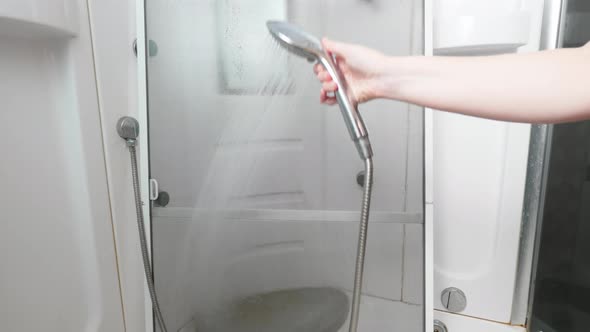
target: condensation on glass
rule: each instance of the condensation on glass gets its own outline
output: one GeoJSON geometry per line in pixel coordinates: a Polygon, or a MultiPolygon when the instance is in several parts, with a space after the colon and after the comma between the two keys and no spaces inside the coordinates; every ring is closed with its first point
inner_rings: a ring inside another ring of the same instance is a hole
{"type": "MultiPolygon", "coordinates": [[[[276,45],[265,29],[267,19],[290,20],[317,35],[368,45],[392,55],[422,54],[423,12],[421,1],[296,0],[147,0],[147,34],[158,46],[158,55],[148,58],[150,172],[170,198],[168,206],[152,208],[155,283],[170,331],[289,331],[297,321],[319,331],[345,331],[353,280],[361,191],[356,176],[363,167],[338,110],[319,104],[319,87],[309,62],[292,56],[276,45]],[[320,325],[313,312],[327,319],[320,325]]],[[[423,120],[420,108],[393,101],[376,101],[360,106],[375,149],[375,180],[360,331],[423,331],[423,120]]]]}

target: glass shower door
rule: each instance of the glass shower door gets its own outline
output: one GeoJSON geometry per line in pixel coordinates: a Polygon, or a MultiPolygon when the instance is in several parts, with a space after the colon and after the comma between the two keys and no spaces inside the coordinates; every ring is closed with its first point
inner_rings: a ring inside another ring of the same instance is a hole
{"type": "MultiPolygon", "coordinates": [[[[421,1],[299,0],[146,0],[146,28],[150,46],[147,60],[150,174],[159,183],[160,197],[151,208],[154,272],[156,287],[169,331],[196,332],[249,332],[282,331],[337,332],[347,330],[353,282],[362,191],[358,183],[364,168],[337,109],[318,104],[319,86],[312,72],[312,64],[290,55],[276,45],[265,28],[267,19],[289,20],[316,35],[365,44],[392,55],[423,54],[423,10],[421,1]]],[[[375,152],[375,177],[359,332],[378,331],[424,332],[423,114],[420,108],[393,101],[376,101],[361,106],[375,152]]]]}
{"type": "MultiPolygon", "coordinates": [[[[546,161],[548,168],[544,185],[544,202],[542,208],[542,227],[538,239],[538,259],[535,275],[535,285],[530,321],[530,332],[581,332],[588,331],[590,324],[590,306],[587,301],[590,294],[590,215],[590,121],[577,122],[552,125],[551,152],[546,161]]],[[[581,0],[570,0],[566,2],[560,38],[564,48],[574,48],[583,46],[590,42],[590,2],[581,0]]]]}

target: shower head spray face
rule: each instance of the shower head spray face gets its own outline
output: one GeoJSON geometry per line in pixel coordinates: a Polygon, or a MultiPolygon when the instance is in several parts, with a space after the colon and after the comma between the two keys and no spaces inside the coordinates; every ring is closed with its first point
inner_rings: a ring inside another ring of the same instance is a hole
{"type": "Polygon", "coordinates": [[[285,22],[277,21],[268,21],[267,26],[271,34],[280,45],[294,54],[305,58],[311,61],[319,61],[324,54],[324,52],[320,41],[315,36],[311,35],[294,25],[285,22]]]}
{"type": "Polygon", "coordinates": [[[348,92],[348,87],[344,78],[338,69],[332,56],[325,52],[319,39],[295,25],[286,22],[276,21],[268,21],[267,24],[269,31],[276,41],[283,47],[294,54],[312,61],[316,61],[322,64],[326,69],[338,87],[336,95],[343,117],[350,135],[355,144],[362,160],[371,158],[373,154],[365,125],[356,107],[356,103],[348,92]]]}

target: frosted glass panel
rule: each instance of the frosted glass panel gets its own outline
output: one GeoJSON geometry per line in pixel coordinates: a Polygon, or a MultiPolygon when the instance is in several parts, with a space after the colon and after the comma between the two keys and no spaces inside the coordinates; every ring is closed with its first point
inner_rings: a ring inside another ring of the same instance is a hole
{"type": "MultiPolygon", "coordinates": [[[[287,12],[286,1],[280,0],[246,0],[240,1],[222,0],[217,2],[216,12],[218,53],[222,84],[221,89],[228,93],[254,93],[270,79],[275,66],[260,66],[260,58],[264,55],[261,51],[268,47],[268,36],[266,26],[260,23],[268,19],[285,20],[287,12]]],[[[281,62],[275,65],[280,68],[286,68],[287,64],[285,61],[286,57],[280,56],[281,62]]]]}
{"type": "MultiPolygon", "coordinates": [[[[314,34],[368,45],[393,55],[422,54],[422,6],[420,2],[331,0],[268,1],[248,0],[146,0],[148,38],[158,43],[159,54],[148,59],[150,146],[150,176],[158,180],[160,189],[170,195],[169,205],[152,207],[155,280],[170,331],[289,331],[346,331],[353,282],[362,191],[356,177],[364,167],[343,123],[339,110],[319,104],[319,85],[307,60],[289,55],[275,43],[266,30],[266,20],[281,18],[294,22],[314,34]]],[[[361,313],[360,331],[423,331],[423,121],[421,109],[400,102],[376,101],[361,106],[375,152],[375,181],[361,313]]]]}

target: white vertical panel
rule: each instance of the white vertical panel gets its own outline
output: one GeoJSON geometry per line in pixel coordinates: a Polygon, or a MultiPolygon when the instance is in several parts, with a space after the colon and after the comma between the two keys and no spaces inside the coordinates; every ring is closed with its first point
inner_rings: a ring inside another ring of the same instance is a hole
{"type": "MultiPolygon", "coordinates": [[[[435,250],[435,272],[434,298],[436,309],[443,309],[440,299],[441,292],[448,287],[456,287],[464,291],[467,297],[467,308],[461,314],[509,323],[515,286],[522,208],[531,125],[485,120],[441,112],[434,115],[433,128],[433,164],[434,170],[433,187],[435,250]]],[[[520,28],[528,30],[529,41],[520,51],[534,50],[538,48],[542,2],[494,3],[478,6],[476,2],[454,1],[455,6],[464,6],[455,14],[447,11],[444,15],[467,15],[511,18],[520,28]],[[527,20],[518,19],[518,15],[527,15],[527,20]],[[493,10],[486,10],[487,6],[494,6],[493,10]]],[[[456,51],[458,55],[470,48],[471,54],[505,51],[520,43],[501,38],[508,36],[518,36],[514,33],[476,39],[465,45],[457,44],[456,51]],[[512,43],[511,47],[503,48],[512,43]]],[[[458,36],[441,25],[437,34],[445,38],[458,36]]],[[[485,19],[478,20],[483,30],[492,27],[485,19]]]]}
{"type": "MultiPolygon", "coordinates": [[[[146,331],[145,313],[150,311],[145,311],[143,265],[140,252],[132,185],[129,152],[125,143],[116,132],[115,125],[121,116],[138,116],[137,105],[137,74],[138,60],[132,49],[132,44],[135,37],[136,23],[135,4],[143,1],[123,0],[88,0],[93,38],[97,80],[103,128],[103,136],[112,212],[121,281],[122,298],[124,307],[126,331],[146,331]]],[[[147,127],[140,127],[140,136],[147,136],[147,127]]],[[[144,152],[144,144],[138,146],[140,157],[144,152]]]]}
{"type": "Polygon", "coordinates": [[[439,300],[441,292],[447,287],[458,287],[466,293],[468,305],[463,314],[509,323],[515,279],[526,171],[530,125],[504,123],[449,114],[440,113],[435,115],[435,149],[434,210],[436,239],[435,244],[435,308],[443,309],[439,300]]]}
{"type": "MultiPolygon", "coordinates": [[[[434,157],[433,148],[433,111],[425,108],[424,123],[424,198],[425,200],[424,211],[424,308],[425,312],[424,331],[430,331],[434,320],[433,288],[434,284],[434,243],[433,224],[434,220],[433,211],[433,197],[432,193],[433,189],[433,161],[434,157]]],[[[433,56],[433,22],[434,18],[433,7],[433,0],[424,0],[424,56],[433,56]]]]}
{"type": "Polygon", "coordinates": [[[2,331],[94,331],[115,332],[124,331],[123,318],[111,220],[93,63],[93,59],[86,1],[31,1],[9,1],[0,3],[0,24],[2,31],[0,42],[0,152],[3,157],[0,167],[2,189],[0,197],[2,215],[0,225],[0,319],[2,331]],[[25,39],[21,33],[28,32],[25,39]]]}
{"type": "MultiPolygon", "coordinates": [[[[149,199],[149,170],[150,166],[149,159],[148,115],[147,72],[147,60],[146,47],[147,39],[146,32],[145,1],[136,1],[136,22],[137,26],[136,31],[138,68],[137,66],[137,100],[138,120],[141,128],[144,128],[144,134],[140,136],[139,142],[140,154],[140,174],[141,196],[142,202],[146,202],[143,207],[144,220],[146,233],[146,238],[151,239],[151,219],[149,199]]],[[[143,277],[144,293],[145,323],[145,332],[152,332],[154,327],[152,303],[149,294],[145,277],[143,277]]],[[[150,253],[152,244],[150,240],[148,246],[150,253]]]]}

